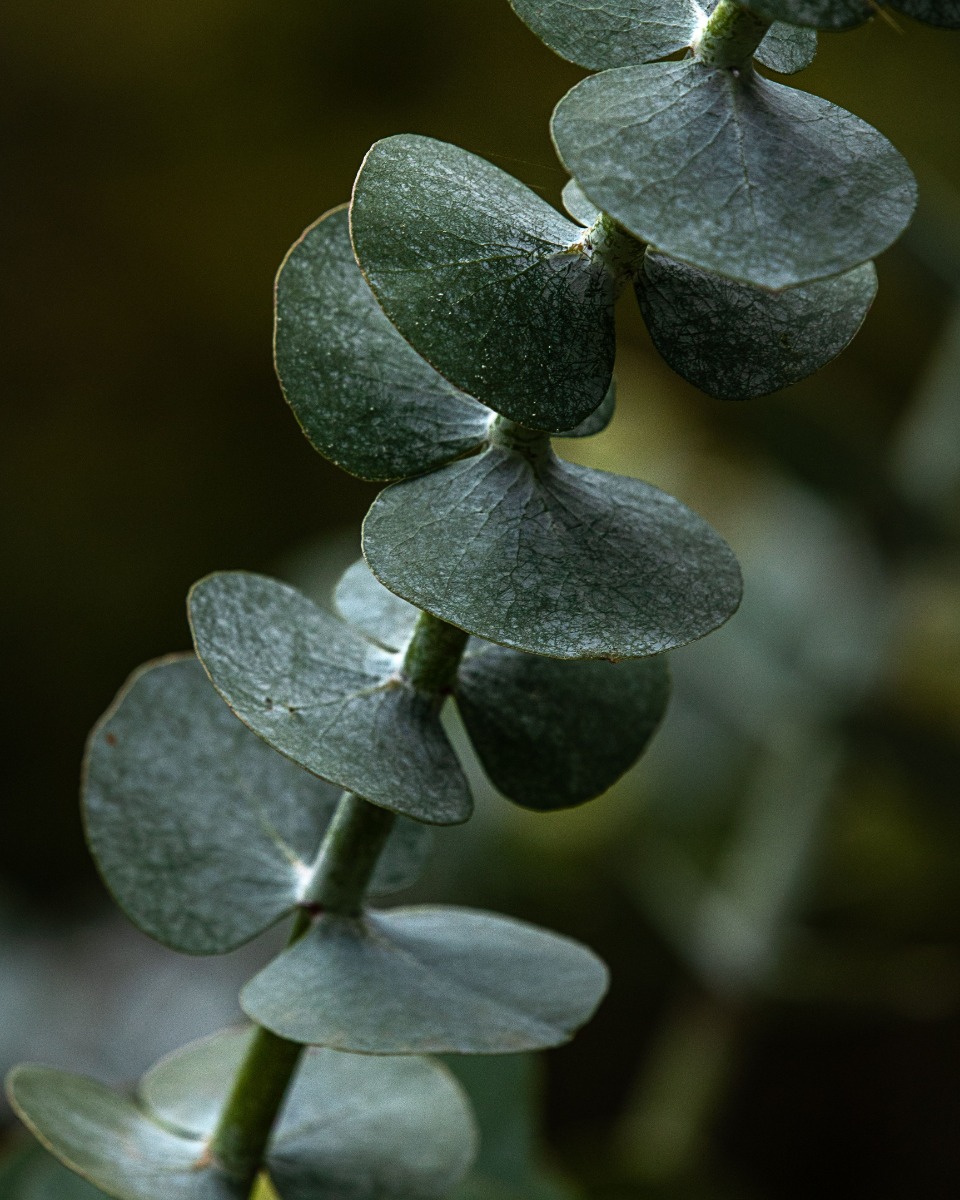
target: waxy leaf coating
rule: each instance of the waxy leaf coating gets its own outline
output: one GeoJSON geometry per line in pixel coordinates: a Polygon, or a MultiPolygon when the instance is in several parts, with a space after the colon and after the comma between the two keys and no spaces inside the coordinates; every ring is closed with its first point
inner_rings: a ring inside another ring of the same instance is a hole
{"type": "Polygon", "coordinates": [[[334,594],[334,607],[340,616],[389,651],[399,652],[407,645],[413,634],[419,614],[419,610],[384,587],[373,577],[365,561],[361,557],[348,568],[337,583],[334,594]]]}
{"type": "Polygon", "coordinates": [[[607,988],[607,970],[594,954],[579,943],[514,920],[468,909],[422,907],[368,913],[360,919],[321,914],[310,931],[251,980],[241,995],[241,1005],[254,1020],[290,1040],[373,1054],[451,1053],[505,1053],[549,1047],[565,1042],[592,1014],[607,988]]]}
{"type": "Polygon", "coordinates": [[[327,214],[307,230],[289,252],[278,274],[276,294],[276,365],[284,394],[309,440],[319,452],[353,474],[370,479],[393,479],[415,474],[453,459],[483,442],[492,413],[439,376],[401,336],[387,318],[357,267],[350,241],[348,214],[344,207],[327,214]]]}
{"type": "Polygon", "coordinates": [[[725,279],[648,250],[634,287],[654,345],[673,369],[705,392],[722,399],[741,400],[773,392],[812,374],[841,352],[857,332],[876,294],[876,271],[869,262],[842,275],[776,293],[725,279]]]}
{"type": "MultiPolygon", "coordinates": [[[[389,1059],[344,1054],[329,1050],[310,1050],[302,1060],[268,1150],[267,1168],[272,1182],[283,1200],[316,1200],[320,1197],[349,1200],[414,1200],[444,1196],[469,1167],[477,1147],[473,1119],[465,1096],[448,1071],[432,1060],[416,1057],[389,1059]]],[[[250,1031],[229,1030],[187,1046],[160,1061],[141,1081],[140,1094],[147,1108],[167,1124],[185,1131],[212,1129],[253,1036],[250,1031]]]]}
{"type": "Polygon", "coordinates": [[[227,572],[205,578],[190,591],[189,610],[197,654],[217,689],[240,719],[274,748],[308,770],[382,807],[433,824],[460,823],[469,817],[473,804],[463,772],[441,727],[436,698],[415,691],[399,675],[399,658],[363,638],[358,632],[323,611],[291,587],[265,577],[241,572],[227,572]]]}
{"type": "MultiPolygon", "coordinates": [[[[654,61],[692,45],[714,3],[707,2],[702,8],[688,0],[606,0],[601,6],[590,0],[510,0],[517,15],[551,48],[569,60],[593,71],[654,61]]],[[[815,34],[811,42],[810,33],[779,25],[769,31],[757,52],[760,61],[778,71],[787,72],[799,70],[813,59],[816,49],[815,34]]]]}
{"type": "Polygon", "coordinates": [[[897,237],[910,219],[916,199],[915,182],[903,158],[880,133],[853,115],[815,96],[766,80],[749,69],[736,73],[689,60],[621,68],[584,79],[560,102],[553,117],[553,131],[559,154],[588,197],[628,230],[670,256],[741,282],[777,290],[841,273],[874,257],[897,237]]]}
{"type": "Polygon", "coordinates": [[[817,36],[814,30],[776,21],[771,27],[757,49],[755,57],[760,63],[781,74],[793,74],[806,68],[814,61],[817,51],[817,36]]]}
{"type": "MultiPolygon", "coordinates": [[[[475,1152],[475,1128],[462,1091],[442,1066],[422,1058],[377,1059],[310,1050],[302,1062],[267,1150],[266,1170],[282,1200],[439,1200],[465,1175],[475,1152]]],[[[138,1104],[89,1079],[37,1066],[18,1067],[7,1084],[15,1108],[38,1138],[75,1171],[118,1200],[243,1200],[247,1189],[220,1171],[210,1159],[207,1146],[252,1035],[233,1029],[184,1048],[158,1063],[141,1081],[138,1104]]]]}
{"type": "Polygon", "coordinates": [[[7,1087],[12,1106],[41,1143],[72,1169],[108,1195],[123,1200],[245,1200],[244,1188],[218,1171],[202,1165],[207,1150],[203,1134],[184,1135],[169,1128],[128,1099],[90,1079],[41,1066],[27,1065],[15,1068],[8,1077],[7,1087]]]}
{"type": "MultiPolygon", "coordinates": [[[[215,691],[199,662],[191,655],[151,663],[134,674],[90,736],[84,770],[83,807],[88,843],[103,877],[120,907],[148,934],[174,949],[193,954],[222,954],[251,939],[305,900],[304,887],[341,793],[280,755],[239,721],[215,691]]],[[[431,844],[428,827],[405,818],[396,820],[370,885],[373,895],[402,889],[414,883],[431,844]]]]}
{"type": "Polygon", "coordinates": [[[669,696],[669,678],[665,658],[658,657],[614,663],[593,660],[566,661],[519,653],[497,645],[467,656],[459,671],[455,691],[457,706],[472,743],[487,774],[500,791],[511,800],[531,809],[550,811],[580,804],[601,795],[639,758],[663,717],[669,696]]]}
{"type": "Polygon", "coordinates": [[[364,557],[379,580],[404,599],[478,636],[519,650],[561,658],[632,658],[656,654],[701,637],[727,620],[739,603],[742,580],[732,551],[702,519],[670,496],[643,482],[564,463],[548,451],[534,458],[496,446],[481,455],[384,489],[363,524],[364,557]]]}
{"type": "Polygon", "coordinates": [[[455,146],[415,135],[401,135],[376,143],[367,155],[356,182],[351,209],[351,231],[358,262],[387,314],[403,336],[448,380],[499,413],[538,430],[563,431],[575,427],[601,404],[610,383],[614,354],[613,305],[616,284],[601,260],[580,245],[582,230],[557,212],[532,191],[490,163],[455,146]]]}

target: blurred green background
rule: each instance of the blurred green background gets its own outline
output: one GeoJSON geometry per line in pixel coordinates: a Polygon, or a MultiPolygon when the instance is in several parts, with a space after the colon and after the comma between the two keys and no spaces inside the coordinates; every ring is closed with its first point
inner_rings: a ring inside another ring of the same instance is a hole
{"type": "MultiPolygon", "coordinates": [[[[586,939],[612,963],[615,986],[596,1020],[571,1046],[548,1057],[544,1126],[554,1160],[586,1197],[804,1197],[825,1187],[875,1199],[958,1195],[960,1180],[960,37],[899,18],[822,39],[818,63],[795,81],[878,125],[906,155],[919,179],[923,203],[910,233],[880,261],[880,297],[853,347],[811,381],[748,405],[724,405],[696,393],[656,358],[628,295],[621,306],[620,410],[610,431],[575,451],[584,462],[650,479],[708,516],[744,559],[748,599],[726,631],[674,656],[677,695],[656,748],[607,798],[565,816],[532,817],[487,794],[471,828],[446,834],[423,895],[497,907],[586,939]]],[[[326,581],[358,552],[359,523],[375,492],[314,455],[280,400],[270,356],[272,277],[290,242],[324,210],[343,201],[370,142],[399,131],[426,133],[483,154],[557,203],[564,178],[548,142],[550,108],[583,73],[545,50],[500,0],[355,0],[343,6],[296,0],[90,0],[81,6],[10,0],[0,15],[4,414],[0,483],[4,837],[0,841],[0,1058],[37,1058],[123,1080],[165,1050],[232,1017],[237,985],[265,956],[260,946],[218,962],[186,961],[153,947],[112,914],[82,845],[75,782],[86,733],[129,671],[145,659],[189,645],[182,604],[189,583],[213,569],[240,567],[326,581]]]]}

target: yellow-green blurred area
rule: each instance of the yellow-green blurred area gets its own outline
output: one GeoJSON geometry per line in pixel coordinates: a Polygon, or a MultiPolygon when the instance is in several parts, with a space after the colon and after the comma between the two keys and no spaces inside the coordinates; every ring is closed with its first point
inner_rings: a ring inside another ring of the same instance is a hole
{"type": "MultiPolygon", "coordinates": [[[[620,408],[610,431],[574,450],[583,462],[650,479],[710,518],[745,562],[744,609],[719,635],[675,655],[676,698],[654,750],[609,796],[562,816],[527,815],[482,789],[475,822],[446,834],[419,897],[490,906],[583,938],[610,961],[615,983],[595,1022],[546,1062],[545,1145],[573,1188],[592,1200],[662,1197],[798,1200],[825,1192],[890,1200],[960,1194],[960,36],[897,18],[822,40],[818,63],[792,82],[837,101],[880,128],[905,154],[919,179],[922,202],[914,227],[880,262],[880,296],[854,345],[818,376],[774,397],[726,406],[697,393],[657,359],[628,295],[621,307],[620,408]]],[[[125,1081],[173,1046],[233,1018],[237,987],[266,957],[262,944],[220,961],[187,960],[154,947],[111,912],[83,848],[75,795],[84,736],[127,674],[145,659],[189,645],[182,600],[191,581],[219,567],[323,577],[358,553],[360,521],[375,492],[317,458],[283,405],[271,368],[272,278],[287,247],[322,211],[346,199],[363,154],[374,139],[407,130],[455,142],[494,161],[557,203],[563,182],[546,130],[552,104],[583,74],[542,48],[502,0],[229,0],[9,0],[0,16],[4,433],[0,447],[3,829],[0,845],[0,1058],[41,1060],[125,1081]]]]}

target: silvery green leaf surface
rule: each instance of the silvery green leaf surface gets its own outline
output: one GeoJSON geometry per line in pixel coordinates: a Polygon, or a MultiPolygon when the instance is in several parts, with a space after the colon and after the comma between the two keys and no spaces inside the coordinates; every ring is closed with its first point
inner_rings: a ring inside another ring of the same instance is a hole
{"type": "Polygon", "coordinates": [[[775,22],[767,32],[756,52],[755,57],[760,63],[781,74],[793,74],[809,66],[815,60],[817,49],[817,36],[815,30],[779,22],[775,22]]]}
{"type": "Polygon", "coordinates": [[[600,5],[584,0],[510,0],[514,10],[539,38],[564,58],[593,70],[623,66],[662,58],[689,45],[698,21],[696,8],[685,0],[606,0],[600,5]]]}
{"type": "Polygon", "coordinates": [[[198,656],[220,694],[242,721],[273,747],[309,771],[384,808],[433,824],[460,823],[469,817],[473,804],[463,772],[440,725],[436,699],[417,692],[400,679],[398,657],[369,642],[350,627],[323,611],[291,587],[265,577],[241,572],[225,572],[202,579],[190,592],[189,611],[198,656]]]}
{"type": "Polygon", "coordinates": [[[795,25],[830,30],[846,29],[861,24],[876,13],[881,4],[874,0],[749,0],[748,6],[760,15],[772,21],[781,20],[795,25]]]}
{"type": "MultiPolygon", "coordinates": [[[[429,1200],[447,1195],[469,1168],[476,1150],[476,1136],[469,1104],[452,1075],[438,1063],[417,1056],[399,1059],[349,1055],[330,1050],[309,1050],[302,1061],[268,1148],[267,1170],[282,1200],[429,1200]]],[[[149,1110],[166,1124],[190,1134],[213,1129],[252,1035],[250,1030],[227,1030],[177,1051],[156,1065],[141,1081],[140,1094],[149,1110]]]]}
{"type": "Polygon", "coordinates": [[[593,225],[600,215],[599,210],[584,194],[582,190],[574,179],[570,179],[564,186],[562,192],[562,202],[567,213],[579,224],[585,227],[593,225]]]}
{"type": "Polygon", "coordinates": [[[704,391],[722,399],[741,400],[773,392],[812,374],[842,351],[858,331],[877,291],[876,271],[870,262],[836,277],[774,293],[711,274],[648,250],[634,287],[653,342],[668,364],[679,374],[704,391]]]}
{"type": "Polygon", "coordinates": [[[894,7],[917,20],[933,25],[953,29],[960,29],[960,0],[896,0],[894,7]]]}
{"type": "Polygon", "coordinates": [[[490,779],[507,798],[528,808],[547,811],[578,805],[602,794],[639,758],[663,717],[669,696],[669,673],[663,656],[617,663],[548,659],[493,646],[462,661],[456,685],[456,701],[468,734],[490,779]]]}
{"type": "Polygon", "coordinates": [[[423,1057],[380,1057],[342,1054],[334,1050],[309,1051],[285,1107],[281,1123],[268,1151],[268,1171],[282,1200],[316,1200],[320,1197],[342,1200],[438,1200],[446,1198],[466,1173],[476,1153],[476,1132],[470,1107],[458,1083],[441,1064],[423,1057]]]}
{"type": "MultiPolygon", "coordinates": [[[[510,0],[515,12],[544,42],[564,58],[592,70],[598,70],[655,61],[691,45],[706,16],[716,5],[708,0],[702,7],[688,0],[607,0],[600,6],[590,0],[510,0]]],[[[814,35],[812,51],[808,36],[780,25],[768,33],[757,55],[760,61],[778,71],[786,72],[798,70],[812,61],[816,43],[814,35]]]]}
{"type": "Polygon", "coordinates": [[[363,553],[377,578],[396,594],[479,637],[531,653],[560,658],[633,658],[656,654],[699,638],[726,621],[740,603],[741,577],[733,553],[709,525],[675,499],[643,482],[564,463],[549,452],[533,461],[518,453],[494,446],[481,455],[384,489],[365,518],[363,553]]]}
{"type": "MultiPolygon", "coordinates": [[[[102,875],[118,904],[144,932],[175,949],[192,954],[223,954],[258,934],[294,908],[341,793],[274,751],[237,719],[214,689],[199,662],[191,654],[146,665],[133,675],[90,736],[84,770],[83,809],[88,843],[102,875]]],[[[374,894],[400,890],[415,881],[429,848],[429,830],[403,817],[395,824],[370,886],[374,894]]]]}
{"type": "Polygon", "coordinates": [[[876,256],[898,236],[911,217],[917,195],[914,180],[904,159],[879,132],[829,101],[759,77],[754,71],[732,72],[686,60],[622,68],[586,78],[569,92],[554,112],[553,131],[560,157],[593,202],[638,237],[675,258],[739,281],[775,290],[841,273],[876,256]]]}
{"type": "Polygon", "coordinates": [[[600,406],[580,423],[572,429],[553,435],[562,438],[581,438],[595,435],[603,431],[608,426],[614,415],[616,404],[616,390],[615,385],[612,381],[604,399],[600,406]]]}
{"type": "Polygon", "coordinates": [[[15,1068],[7,1078],[8,1094],[17,1113],[42,1144],[71,1169],[116,1200],[244,1200],[245,1188],[203,1163],[207,1148],[202,1137],[183,1137],[141,1110],[135,1103],[93,1080],[42,1066],[26,1065],[15,1068]]]}
{"type": "Polygon", "coordinates": [[[365,561],[361,558],[351,565],[341,577],[334,592],[334,607],[343,618],[388,650],[398,652],[406,646],[413,633],[419,614],[419,610],[381,585],[371,573],[365,561]]]}
{"type": "Polygon", "coordinates": [[[101,1200],[106,1194],[63,1165],[31,1138],[31,1145],[13,1154],[8,1154],[0,1164],[0,1195],[6,1200],[101,1200]]]}
{"type": "Polygon", "coordinates": [[[372,1054],[451,1053],[504,1053],[559,1045],[589,1019],[607,989],[607,970],[592,952],[578,943],[518,921],[468,909],[422,907],[373,912],[357,919],[321,914],[310,931],[257,975],[241,993],[241,1004],[249,1016],[286,1039],[372,1054]]]}
{"type": "MultiPolygon", "coordinates": [[[[440,1200],[465,1176],[476,1151],[473,1117],[461,1088],[443,1066],[423,1058],[392,1059],[352,1056],[324,1050],[308,1052],[295,1078],[267,1152],[267,1171],[282,1200],[440,1200]]],[[[38,1066],[16,1067],[7,1084],[15,1107],[33,1133],[70,1167],[119,1200],[242,1200],[248,1190],[210,1165],[207,1146],[250,1038],[250,1031],[230,1030],[186,1047],[163,1060],[143,1078],[138,1104],[91,1080],[38,1066]]],[[[50,1194],[36,1200],[67,1200],[67,1194],[50,1194]]]]}
{"type": "Polygon", "coordinates": [[[390,323],[367,285],[353,257],[346,207],[328,213],[302,235],[290,250],[278,274],[276,290],[276,366],[284,394],[308,439],[319,452],[354,475],[369,479],[395,479],[418,473],[456,457],[484,441],[491,412],[452,386],[420,357],[390,323]]]}
{"type": "Polygon", "coordinates": [[[601,404],[610,382],[615,347],[613,324],[614,282],[601,260],[579,245],[583,232],[524,185],[486,161],[455,146],[414,135],[400,135],[376,143],[367,155],[356,182],[351,209],[351,231],[358,262],[387,314],[405,338],[448,380],[499,413],[533,428],[560,432],[575,427],[601,404]]]}

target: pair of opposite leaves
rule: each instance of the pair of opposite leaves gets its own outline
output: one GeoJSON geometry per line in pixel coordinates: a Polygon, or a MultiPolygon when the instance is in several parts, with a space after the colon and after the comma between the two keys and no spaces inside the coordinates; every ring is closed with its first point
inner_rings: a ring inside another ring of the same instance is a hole
{"type": "MultiPolygon", "coordinates": [[[[257,576],[226,573],[201,582],[190,596],[197,650],[224,702],[194,657],[178,657],[138,671],[91,735],[85,767],[84,814],[90,848],[118,904],[148,933],[179,951],[222,954],[311,900],[313,867],[338,796],[326,778],[395,812],[441,825],[466,820],[472,802],[461,770],[439,724],[437,698],[419,695],[397,675],[403,657],[387,647],[403,646],[413,625],[413,610],[378,586],[361,562],[346,575],[337,592],[337,607],[359,630],[324,613],[292,589],[257,576]]],[[[449,908],[408,908],[356,916],[321,912],[307,933],[256,977],[242,993],[244,1010],[287,1039],[370,1053],[452,1052],[499,1053],[557,1044],[588,1018],[605,988],[604,968],[585,947],[527,925],[491,915],[449,908]]],[[[547,806],[580,801],[604,789],[641,753],[667,703],[667,674],[662,658],[619,664],[546,660],[472,643],[454,690],[474,742],[494,775],[547,806]]],[[[425,825],[402,818],[395,823],[371,884],[373,895],[400,890],[415,880],[430,845],[425,825]]]]}
{"type": "MultiPolygon", "coordinates": [[[[143,1077],[132,1100],[84,1077],[30,1064],[13,1069],[7,1083],[13,1107],[40,1141],[87,1183],[67,1181],[51,1163],[30,1163],[14,1178],[24,1198],[86,1200],[103,1194],[125,1200],[246,1200],[248,1188],[219,1169],[208,1153],[209,1142],[249,1045],[252,1031],[228,1030],[185,1047],[159,1062],[143,1077]]],[[[476,1153],[476,1134],[468,1100],[447,1070],[437,1062],[417,1056],[393,1058],[343,1054],[327,1049],[307,1051],[268,1145],[264,1167],[280,1200],[437,1200],[448,1195],[469,1169],[476,1153]]]]}
{"type": "MultiPolygon", "coordinates": [[[[852,338],[874,294],[875,276],[867,260],[891,243],[908,221],[916,199],[913,179],[901,156],[873,128],[827,102],[761,78],[751,68],[735,73],[691,60],[617,67],[583,81],[558,105],[553,130],[561,156],[584,192],[570,209],[587,225],[601,209],[651,248],[637,274],[637,292],[657,345],[674,368],[708,391],[739,399],[783,386],[820,367],[852,338]]],[[[423,138],[400,137],[375,145],[358,177],[351,217],[356,257],[385,311],[405,338],[448,380],[515,421],[555,432],[574,426],[599,404],[607,386],[613,353],[612,300],[618,282],[589,237],[507,176],[472,156],[423,138]]],[[[694,40],[695,10],[676,0],[657,11],[673,14],[665,38],[639,47],[622,32],[607,43],[604,65],[660,55],[694,40]]],[[[575,25],[582,35],[591,25],[592,11],[575,25]]]]}

